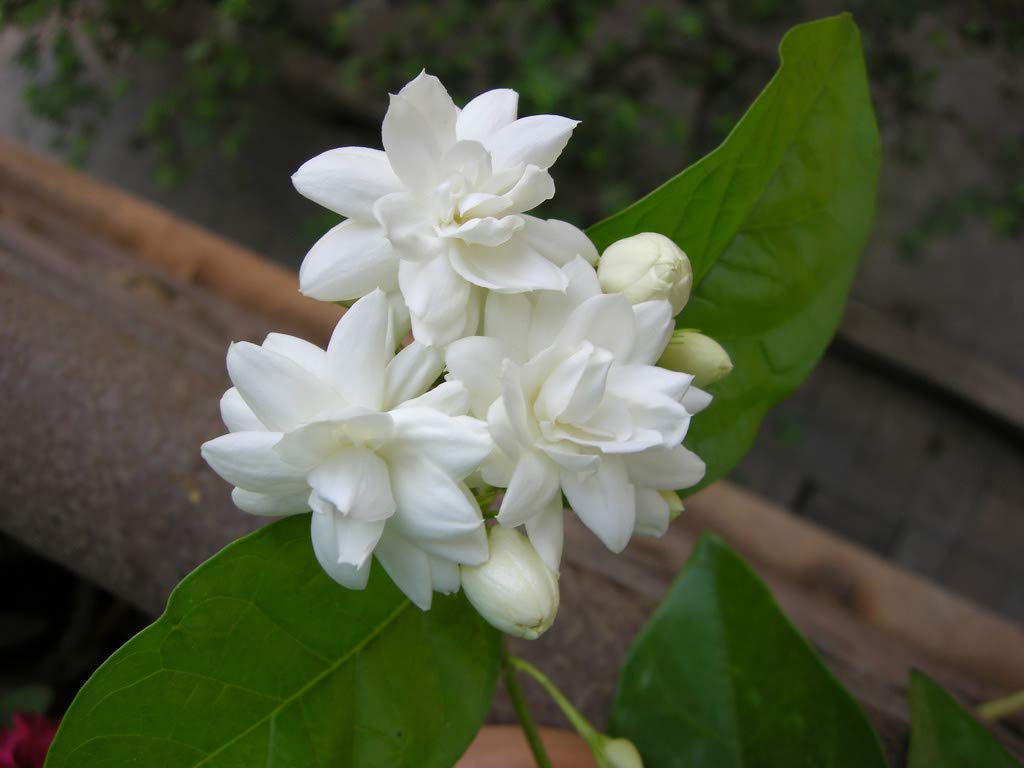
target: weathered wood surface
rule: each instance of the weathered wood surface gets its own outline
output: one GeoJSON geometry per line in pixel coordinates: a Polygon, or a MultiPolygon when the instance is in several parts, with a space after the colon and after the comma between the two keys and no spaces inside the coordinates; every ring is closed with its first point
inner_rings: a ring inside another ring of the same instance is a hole
{"type": "MultiPolygon", "coordinates": [[[[0,526],[9,533],[149,611],[158,611],[173,584],[200,560],[256,523],[231,507],[226,486],[199,461],[197,445],[221,431],[215,404],[226,382],[222,355],[229,339],[258,338],[288,318],[259,296],[294,290],[294,278],[275,270],[259,272],[255,257],[231,245],[235,270],[261,278],[245,294],[232,296],[253,308],[272,307],[274,318],[263,317],[208,293],[219,288],[202,269],[164,271],[118,249],[131,225],[110,212],[98,230],[70,209],[25,195],[25,182],[0,173],[0,384],[11,416],[0,436],[0,526]]],[[[1018,687],[1024,649],[1019,629],[974,606],[927,585],[721,483],[690,501],[686,521],[662,540],[637,542],[622,556],[612,556],[575,523],[568,526],[561,620],[540,642],[520,645],[520,652],[540,663],[597,722],[604,721],[622,654],[686,556],[698,527],[717,529],[759,568],[784,608],[866,706],[894,753],[902,749],[905,717],[903,687],[908,666],[922,666],[970,703],[1018,687]]],[[[325,338],[333,318],[305,316],[300,302],[290,306],[292,330],[309,326],[313,338],[325,338]]],[[[174,257],[174,243],[193,244],[198,236],[180,221],[181,239],[160,245],[159,265],[174,257]]],[[[107,188],[76,176],[84,197],[101,200],[107,188]]],[[[534,696],[545,723],[562,722],[542,696],[534,696]]],[[[499,701],[493,717],[507,721],[509,713],[499,701]]],[[[1018,737],[1004,728],[1002,738],[1019,747],[1018,737]]],[[[219,253],[212,244],[204,257],[216,262],[219,253]]]]}

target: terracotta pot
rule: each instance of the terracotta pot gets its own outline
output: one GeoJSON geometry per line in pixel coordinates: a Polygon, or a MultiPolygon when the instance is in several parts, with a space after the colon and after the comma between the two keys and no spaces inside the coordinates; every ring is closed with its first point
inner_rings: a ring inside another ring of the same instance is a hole
{"type": "MultiPolygon", "coordinates": [[[[455,768],[536,768],[522,729],[513,725],[490,725],[483,727],[470,747],[457,764],[455,768]]],[[[550,728],[540,728],[542,738],[554,768],[596,768],[596,764],[585,742],[574,732],[550,728]]]]}

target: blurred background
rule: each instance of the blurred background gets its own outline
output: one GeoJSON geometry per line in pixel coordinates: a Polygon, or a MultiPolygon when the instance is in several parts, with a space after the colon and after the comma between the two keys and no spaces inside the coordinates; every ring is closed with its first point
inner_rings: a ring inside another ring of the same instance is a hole
{"type": "MultiPolygon", "coordinates": [[[[168,0],[0,0],[0,135],[58,157],[295,269],[314,240],[335,222],[330,214],[295,194],[288,177],[306,159],[332,146],[376,146],[388,96],[423,68],[443,79],[458,104],[489,87],[513,87],[521,93],[520,114],[554,112],[584,121],[554,170],[559,194],[541,213],[586,226],[624,206],[699,158],[723,139],[777,67],[777,44],[786,29],[802,21],[849,9],[860,26],[884,150],[878,216],[839,336],[804,388],[768,416],[754,449],[730,479],[785,507],[1016,622],[1024,620],[1024,6],[1016,0],[789,2],[774,0],[618,2],[512,0],[435,2],[234,0],[179,2],[168,0]]],[[[97,663],[146,621],[138,611],[6,538],[0,538],[0,575],[16,588],[0,599],[0,694],[51,701],[58,712],[97,663]]]]}

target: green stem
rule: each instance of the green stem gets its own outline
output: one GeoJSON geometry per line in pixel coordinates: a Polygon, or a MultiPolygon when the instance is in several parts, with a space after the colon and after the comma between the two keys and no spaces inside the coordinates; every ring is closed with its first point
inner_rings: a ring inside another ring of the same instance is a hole
{"type": "Polygon", "coordinates": [[[524,672],[530,676],[543,688],[559,707],[582,738],[593,748],[594,744],[600,739],[600,735],[581,714],[568,700],[549,678],[534,666],[524,660],[517,657],[508,657],[508,664],[513,668],[524,672]]]}
{"type": "Polygon", "coordinates": [[[981,704],[977,709],[977,713],[979,717],[985,720],[996,720],[1010,715],[1024,708],[1024,689],[1005,697],[981,704]]]}
{"type": "Polygon", "coordinates": [[[528,708],[516,675],[516,659],[509,654],[507,641],[503,636],[502,641],[503,665],[503,678],[506,689],[511,700],[518,720],[524,732],[531,751],[538,768],[553,768],[543,744],[539,733],[528,708]]]}

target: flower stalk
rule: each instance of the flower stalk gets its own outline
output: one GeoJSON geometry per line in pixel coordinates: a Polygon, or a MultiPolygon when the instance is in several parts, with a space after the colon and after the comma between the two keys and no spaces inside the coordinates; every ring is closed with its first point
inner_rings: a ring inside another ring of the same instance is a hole
{"type": "Polygon", "coordinates": [[[524,732],[530,749],[538,768],[553,768],[547,754],[538,730],[530,712],[516,674],[516,663],[521,661],[509,653],[507,640],[503,635],[502,640],[503,668],[503,681],[520,725],[524,732]]]}

